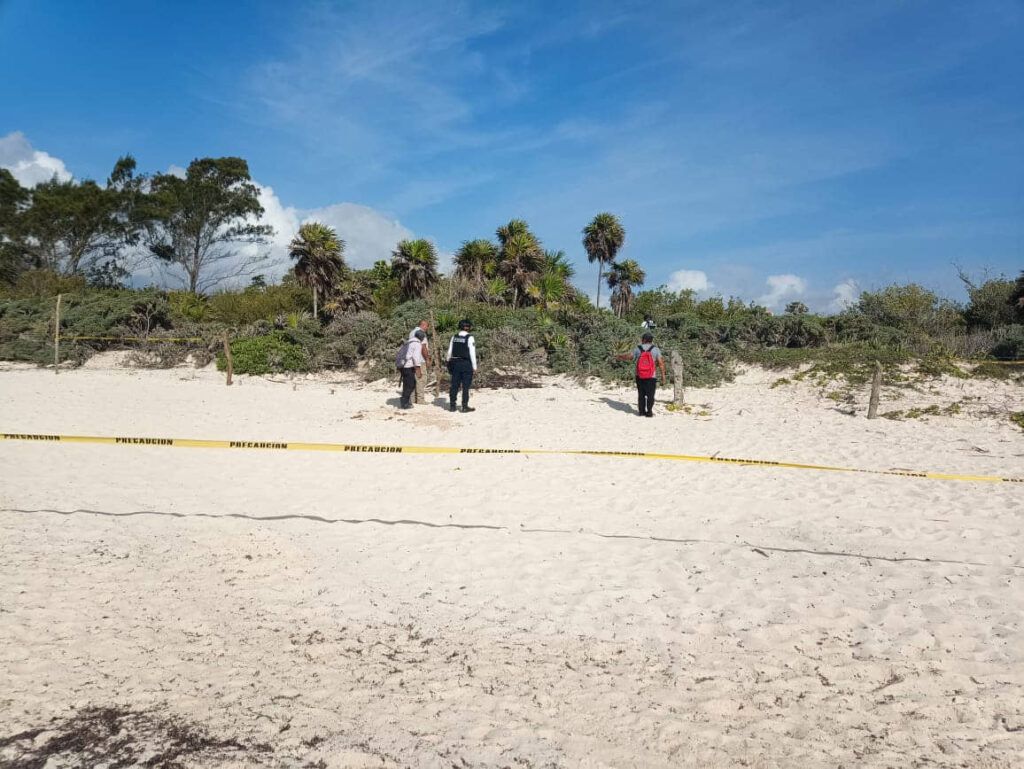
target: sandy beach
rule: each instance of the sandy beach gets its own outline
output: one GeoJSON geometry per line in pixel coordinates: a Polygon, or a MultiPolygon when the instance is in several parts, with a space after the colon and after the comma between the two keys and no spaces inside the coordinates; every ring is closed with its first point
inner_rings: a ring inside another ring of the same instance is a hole
{"type": "MultiPolygon", "coordinates": [[[[25,766],[88,707],[137,714],[138,765],[155,756],[182,766],[383,767],[1014,767],[1024,765],[1024,486],[815,471],[579,456],[348,454],[2,442],[0,462],[0,766],[25,766]],[[210,738],[196,753],[167,758],[165,722],[186,723],[210,738]]],[[[1020,385],[971,380],[938,380],[919,391],[886,391],[882,410],[958,403],[959,413],[898,421],[864,419],[867,398],[839,404],[807,383],[770,387],[782,374],[750,370],[725,387],[686,392],[692,413],[666,413],[670,391],[659,390],[657,418],[638,420],[633,390],[547,379],[536,389],[477,391],[474,414],[450,413],[433,403],[400,413],[395,386],[345,377],[240,378],[229,389],[215,370],[105,368],[100,362],[62,374],[14,365],[0,371],[0,428],[3,432],[510,448],[657,451],[891,469],[1024,477],[1024,434],[1004,414],[1024,408],[1020,385]]],[[[79,766],[62,753],[37,766],[79,766]]]]}

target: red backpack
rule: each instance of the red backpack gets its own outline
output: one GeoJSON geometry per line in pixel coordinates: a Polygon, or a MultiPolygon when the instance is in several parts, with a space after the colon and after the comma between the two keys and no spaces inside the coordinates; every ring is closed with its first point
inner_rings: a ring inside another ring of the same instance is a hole
{"type": "Polygon", "coordinates": [[[650,349],[645,350],[640,346],[640,354],[636,363],[636,377],[640,379],[650,379],[655,378],[656,374],[655,361],[652,353],[650,349]]]}

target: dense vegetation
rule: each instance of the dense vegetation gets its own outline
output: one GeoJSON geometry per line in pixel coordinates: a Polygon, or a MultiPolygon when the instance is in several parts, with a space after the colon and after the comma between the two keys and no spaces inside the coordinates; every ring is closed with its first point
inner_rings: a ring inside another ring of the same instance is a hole
{"type": "MultiPolygon", "coordinates": [[[[52,363],[55,297],[62,294],[61,361],[80,363],[96,350],[124,347],[137,350],[150,365],[170,365],[189,356],[199,362],[213,358],[225,333],[230,334],[236,370],[242,373],[354,368],[371,377],[389,375],[395,349],[419,319],[433,319],[441,345],[462,316],[474,321],[484,382],[509,369],[628,380],[632,367],[612,359],[635,344],[645,315],[656,320],[658,345],[681,354],[688,384],[712,385],[729,378],[737,361],[782,366],[810,363],[819,369],[858,378],[877,359],[890,366],[913,361],[924,373],[960,372],[955,359],[1024,359],[1024,277],[973,282],[963,275],[970,301],[960,306],[914,284],[863,293],[855,304],[833,316],[816,315],[796,301],[781,316],[755,305],[718,297],[700,300],[691,291],[638,290],[647,279],[640,263],[616,259],[627,233],[615,215],[601,212],[581,230],[582,245],[610,294],[611,309],[597,309],[573,286],[574,270],[562,251],[547,250],[525,221],[514,219],[496,228],[494,238],[468,239],[457,252],[451,276],[439,275],[435,245],[423,239],[397,242],[391,258],[361,271],[346,264],[344,235],[316,222],[303,224],[289,248],[295,267],[280,284],[267,285],[260,273],[260,247],[272,232],[258,221],[262,210],[245,161],[238,158],[199,159],[182,175],[136,175],[133,158],[120,158],[106,184],[54,180],[26,190],[0,168],[0,359],[52,363]],[[126,288],[124,284],[139,259],[155,260],[180,281],[180,291],[126,288]],[[74,337],[144,337],[144,344],[74,337]],[[246,289],[218,290],[221,285],[250,281],[246,289]],[[160,343],[168,338],[193,337],[201,341],[160,343]]],[[[981,373],[1005,373],[1011,367],[981,366],[981,373]]]]}

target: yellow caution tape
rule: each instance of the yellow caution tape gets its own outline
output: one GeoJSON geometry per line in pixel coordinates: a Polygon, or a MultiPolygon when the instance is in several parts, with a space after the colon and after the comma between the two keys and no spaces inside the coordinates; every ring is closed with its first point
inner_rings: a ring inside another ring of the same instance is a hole
{"type": "Polygon", "coordinates": [[[70,340],[75,341],[84,340],[132,342],[147,342],[154,343],[175,342],[188,343],[205,341],[203,338],[195,337],[173,338],[157,337],[122,337],[100,336],[83,336],[79,335],[71,336],[67,336],[61,335],[60,340],[70,340]]]}
{"type": "Polygon", "coordinates": [[[646,459],[724,464],[757,467],[766,467],[880,475],[935,480],[1024,484],[1024,478],[918,471],[868,469],[770,460],[648,452],[586,450],[480,448],[291,442],[271,441],[239,441],[121,436],[84,436],[37,434],[1,433],[0,438],[5,441],[51,442],[67,443],[224,449],[315,451],[385,454],[502,454],[585,456],[646,459]]]}

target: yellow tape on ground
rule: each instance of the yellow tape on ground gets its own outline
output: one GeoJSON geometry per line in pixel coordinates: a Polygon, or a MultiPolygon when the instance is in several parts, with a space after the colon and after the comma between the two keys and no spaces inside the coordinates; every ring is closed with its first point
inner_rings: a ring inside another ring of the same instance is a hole
{"type": "Polygon", "coordinates": [[[202,338],[196,337],[168,338],[162,337],[119,337],[103,336],[61,335],[60,340],[80,341],[83,340],[133,342],[163,343],[167,342],[174,343],[186,343],[201,342],[206,341],[202,338]]]}
{"type": "Polygon", "coordinates": [[[239,441],[122,436],[84,436],[16,433],[1,433],[0,438],[5,441],[14,441],[222,449],[314,451],[387,454],[506,454],[584,456],[710,463],[757,467],[766,467],[893,476],[933,480],[1024,484],[1024,478],[920,471],[869,469],[770,460],[648,452],[585,450],[560,450],[416,446],[265,441],[239,441]]]}

